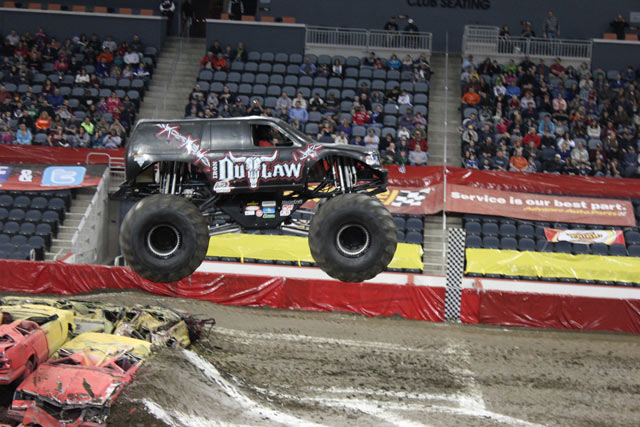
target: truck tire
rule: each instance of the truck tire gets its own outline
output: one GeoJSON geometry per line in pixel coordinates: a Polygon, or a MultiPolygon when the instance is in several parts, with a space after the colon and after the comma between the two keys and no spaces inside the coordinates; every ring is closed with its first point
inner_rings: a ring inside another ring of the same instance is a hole
{"type": "Polygon", "coordinates": [[[127,264],[140,276],[151,281],[165,283],[178,281],[192,274],[202,262],[206,254],[209,243],[208,222],[194,204],[179,196],[158,194],[146,197],[133,206],[124,218],[120,233],[120,247],[127,264]]]}
{"type": "Polygon", "coordinates": [[[330,276],[345,282],[359,282],[373,278],[385,269],[393,258],[397,245],[397,234],[394,221],[390,213],[378,199],[361,193],[354,193],[336,196],[324,202],[312,219],[309,234],[309,245],[311,253],[318,266],[330,276]]]}

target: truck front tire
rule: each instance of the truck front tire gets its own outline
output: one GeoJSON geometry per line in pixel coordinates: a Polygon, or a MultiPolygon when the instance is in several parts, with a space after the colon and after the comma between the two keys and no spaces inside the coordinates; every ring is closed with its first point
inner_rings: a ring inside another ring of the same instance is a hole
{"type": "Polygon", "coordinates": [[[151,281],[165,283],[178,281],[192,274],[202,262],[206,254],[209,244],[208,223],[199,210],[194,204],[179,196],[158,194],[144,198],[133,206],[123,220],[120,235],[120,247],[127,264],[140,276],[151,281]]]}
{"type": "Polygon", "coordinates": [[[393,218],[389,212],[377,198],[362,193],[352,193],[333,197],[321,205],[312,219],[309,235],[309,245],[311,253],[318,266],[330,276],[345,282],[359,282],[373,278],[387,267],[393,258],[397,245],[397,235],[393,218]]]}

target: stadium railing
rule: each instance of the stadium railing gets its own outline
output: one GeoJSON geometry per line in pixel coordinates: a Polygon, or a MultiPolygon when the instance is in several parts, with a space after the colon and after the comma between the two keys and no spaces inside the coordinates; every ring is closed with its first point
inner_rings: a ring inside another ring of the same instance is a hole
{"type": "Polygon", "coordinates": [[[515,56],[550,59],[560,58],[565,63],[579,63],[586,62],[590,65],[592,53],[592,40],[557,39],[516,37],[501,37],[499,28],[490,26],[467,25],[464,30],[462,48],[463,56],[473,55],[479,57],[490,57],[494,59],[509,59],[515,56]]]}
{"type": "Polygon", "coordinates": [[[404,51],[418,51],[430,55],[432,48],[432,33],[421,32],[415,33],[392,32],[388,31],[350,28],[306,26],[306,45],[327,47],[332,46],[358,47],[368,51],[375,49],[392,49],[404,51]]]}

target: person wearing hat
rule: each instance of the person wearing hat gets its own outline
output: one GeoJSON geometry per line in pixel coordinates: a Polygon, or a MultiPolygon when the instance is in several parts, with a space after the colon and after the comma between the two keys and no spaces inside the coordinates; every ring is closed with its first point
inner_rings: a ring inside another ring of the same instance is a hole
{"type": "Polygon", "coordinates": [[[238,117],[245,116],[247,112],[246,106],[244,104],[241,97],[236,97],[236,102],[231,106],[230,111],[232,117],[238,117]]]}
{"type": "Polygon", "coordinates": [[[474,129],[472,125],[468,125],[466,130],[464,131],[462,135],[462,139],[463,143],[470,144],[473,140],[474,144],[478,142],[478,135],[476,131],[474,129]]]}
{"type": "Polygon", "coordinates": [[[419,30],[413,19],[409,18],[405,27],[404,26],[405,39],[407,47],[414,47],[412,48],[418,47],[418,40],[415,34],[419,32],[419,30]]]}

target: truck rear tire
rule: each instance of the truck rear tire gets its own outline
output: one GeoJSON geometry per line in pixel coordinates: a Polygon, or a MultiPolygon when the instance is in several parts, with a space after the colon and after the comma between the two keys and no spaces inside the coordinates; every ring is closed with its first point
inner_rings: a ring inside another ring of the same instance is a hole
{"type": "Polygon", "coordinates": [[[120,233],[120,247],[127,264],[140,276],[151,281],[165,283],[178,281],[192,274],[201,263],[206,255],[209,243],[208,222],[194,204],[179,196],[158,194],[144,198],[131,208],[123,220],[120,233]]]}
{"type": "Polygon", "coordinates": [[[359,282],[373,278],[387,267],[393,258],[397,245],[397,234],[395,224],[390,213],[377,198],[362,193],[352,193],[333,197],[322,204],[312,219],[309,234],[309,245],[311,253],[318,266],[330,276],[345,282],[359,282]]]}

